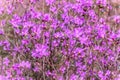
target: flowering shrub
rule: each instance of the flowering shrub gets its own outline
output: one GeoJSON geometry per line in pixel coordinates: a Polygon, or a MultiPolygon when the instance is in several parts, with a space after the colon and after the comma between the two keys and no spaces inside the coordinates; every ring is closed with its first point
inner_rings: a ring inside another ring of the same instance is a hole
{"type": "Polygon", "coordinates": [[[16,2],[8,5],[5,10],[0,8],[0,18],[1,22],[0,31],[0,53],[1,57],[0,76],[0,80],[116,80],[120,78],[117,78],[117,74],[119,74],[119,69],[120,65],[119,61],[120,45],[120,34],[119,25],[120,17],[119,15],[115,15],[111,17],[110,12],[113,8],[109,1],[105,0],[29,0],[23,1],[25,0],[20,0],[16,2]],[[112,21],[109,20],[112,19],[112,21]]]}

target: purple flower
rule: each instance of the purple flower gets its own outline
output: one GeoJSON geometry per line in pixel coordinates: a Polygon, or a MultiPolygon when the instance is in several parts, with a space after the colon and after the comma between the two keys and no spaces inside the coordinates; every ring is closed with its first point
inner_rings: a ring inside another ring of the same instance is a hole
{"type": "Polygon", "coordinates": [[[55,12],[53,13],[57,14],[57,8],[54,6],[50,6],[50,11],[55,12]]]}
{"type": "Polygon", "coordinates": [[[5,8],[0,7],[0,15],[3,13],[4,9],[5,8]]]}
{"type": "Polygon", "coordinates": [[[84,32],[80,29],[82,28],[76,28],[74,31],[74,33],[72,33],[75,37],[79,38],[83,33],[84,32]]]}
{"type": "Polygon", "coordinates": [[[77,75],[71,75],[70,80],[77,80],[79,76],[77,75]]]}
{"type": "Polygon", "coordinates": [[[49,52],[47,50],[47,46],[39,44],[37,44],[36,43],[35,48],[32,52],[32,57],[33,57],[37,58],[36,57],[40,58],[44,56],[48,56],[49,54],[49,52]]]}
{"type": "Polygon", "coordinates": [[[120,38],[120,30],[118,30],[116,36],[118,38],[120,38]]]}
{"type": "Polygon", "coordinates": [[[102,4],[104,6],[108,5],[107,4],[107,0],[97,0],[96,3],[98,4],[102,4]]]}
{"type": "Polygon", "coordinates": [[[0,75],[0,80],[9,80],[6,76],[2,75],[0,75]]]}
{"type": "Polygon", "coordinates": [[[0,30],[0,35],[3,35],[4,33],[4,31],[2,30],[0,30]]]}
{"type": "Polygon", "coordinates": [[[31,3],[35,3],[37,0],[30,0],[31,3]]]}
{"type": "Polygon", "coordinates": [[[46,0],[47,5],[52,5],[55,1],[56,0],[46,0]]]}
{"type": "Polygon", "coordinates": [[[82,25],[84,21],[85,20],[81,18],[81,19],[77,17],[75,17],[74,22],[79,25],[82,25]]]}
{"type": "Polygon", "coordinates": [[[30,69],[31,65],[32,64],[28,61],[23,61],[18,65],[21,67],[30,69]]]}
{"type": "Polygon", "coordinates": [[[88,41],[88,37],[84,35],[83,34],[80,38],[79,36],[79,39],[82,45],[83,44],[88,44],[89,42],[88,41]]]}
{"type": "Polygon", "coordinates": [[[6,56],[3,61],[4,61],[3,64],[5,64],[7,67],[9,65],[10,61],[6,56]]]}

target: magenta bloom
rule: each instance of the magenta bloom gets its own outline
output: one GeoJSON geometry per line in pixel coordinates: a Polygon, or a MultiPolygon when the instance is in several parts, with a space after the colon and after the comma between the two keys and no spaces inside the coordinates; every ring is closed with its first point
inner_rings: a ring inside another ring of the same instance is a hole
{"type": "Polygon", "coordinates": [[[32,52],[32,57],[39,58],[43,57],[44,56],[48,56],[49,54],[47,50],[47,46],[39,44],[37,44],[36,43],[35,48],[32,52]]]}

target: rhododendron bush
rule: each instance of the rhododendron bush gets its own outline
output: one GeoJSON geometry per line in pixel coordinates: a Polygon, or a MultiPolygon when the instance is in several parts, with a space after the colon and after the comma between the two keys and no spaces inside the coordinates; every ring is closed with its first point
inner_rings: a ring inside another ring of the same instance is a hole
{"type": "Polygon", "coordinates": [[[116,6],[109,0],[16,0],[1,0],[2,7],[0,7],[0,65],[0,80],[120,80],[119,76],[120,64],[119,59],[120,61],[120,15],[115,11],[119,10],[119,4],[116,10],[115,8],[116,6]],[[7,5],[4,7],[2,6],[7,5]]]}

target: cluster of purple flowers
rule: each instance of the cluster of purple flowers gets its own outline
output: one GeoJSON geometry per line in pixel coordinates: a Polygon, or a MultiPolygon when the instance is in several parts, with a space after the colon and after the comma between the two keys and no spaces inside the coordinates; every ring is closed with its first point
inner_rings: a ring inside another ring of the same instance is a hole
{"type": "Polygon", "coordinates": [[[24,11],[22,15],[18,15],[15,10],[14,5],[8,7],[12,8],[10,12],[7,11],[1,14],[0,15],[4,18],[1,22],[2,26],[0,26],[0,53],[1,57],[0,74],[0,80],[115,80],[119,72],[120,62],[119,64],[120,42],[120,31],[117,27],[119,26],[120,16],[118,15],[114,16],[115,25],[109,25],[106,18],[107,15],[104,13],[108,13],[107,10],[112,11],[111,4],[105,0],[95,0],[97,1],[91,0],[30,0],[29,4],[23,4],[23,2],[18,2],[19,4],[27,6],[24,11]],[[42,5],[36,11],[36,3],[38,3],[41,1],[43,2],[38,5],[42,5]],[[40,9],[42,6],[42,10],[40,9]]]}

